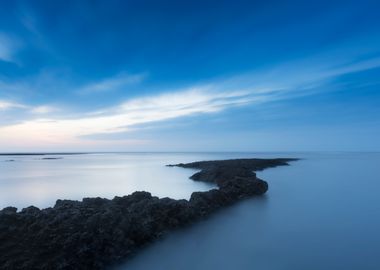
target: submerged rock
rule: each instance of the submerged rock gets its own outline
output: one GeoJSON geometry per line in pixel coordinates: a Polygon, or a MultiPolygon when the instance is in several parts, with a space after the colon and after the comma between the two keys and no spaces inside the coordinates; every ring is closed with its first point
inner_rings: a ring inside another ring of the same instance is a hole
{"type": "Polygon", "coordinates": [[[176,200],[168,198],[158,198],[147,192],[139,191],[123,197],[116,197],[111,200],[99,198],[86,198],[81,201],[58,200],[53,208],[39,209],[33,206],[25,208],[18,213],[16,208],[8,207],[0,211],[0,269],[103,269],[110,265],[126,259],[142,247],[160,237],[169,231],[189,224],[207,216],[213,212],[221,208],[247,197],[264,194],[268,188],[267,183],[257,177],[253,171],[280,165],[286,165],[290,159],[262,160],[246,160],[196,162],[187,164],[169,165],[190,168],[202,169],[199,173],[194,174],[191,178],[198,181],[208,181],[215,182],[219,188],[204,192],[194,192],[189,200],[176,200]]]}

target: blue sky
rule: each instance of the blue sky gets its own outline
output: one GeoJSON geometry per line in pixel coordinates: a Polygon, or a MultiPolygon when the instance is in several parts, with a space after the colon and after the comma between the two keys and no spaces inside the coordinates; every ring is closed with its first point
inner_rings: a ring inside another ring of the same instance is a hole
{"type": "Polygon", "coordinates": [[[17,151],[310,151],[380,151],[380,21],[378,1],[126,1],[0,1],[0,152],[17,151]]]}

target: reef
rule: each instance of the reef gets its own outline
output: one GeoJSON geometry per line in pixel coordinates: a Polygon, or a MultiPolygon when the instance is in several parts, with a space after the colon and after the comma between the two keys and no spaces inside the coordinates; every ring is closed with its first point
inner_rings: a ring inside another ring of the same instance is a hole
{"type": "Polygon", "coordinates": [[[218,210],[245,198],[264,194],[268,189],[268,183],[256,177],[255,171],[277,166],[286,165],[294,159],[239,159],[233,160],[196,162],[187,164],[167,165],[201,170],[190,178],[199,181],[215,182],[218,188],[203,192],[194,192],[189,200],[177,200],[169,198],[158,198],[145,191],[135,192],[125,197],[116,197],[112,200],[100,198],[85,198],[81,201],[63,200],[57,200],[55,206],[41,210],[33,206],[25,208],[18,212],[15,207],[7,207],[0,211],[0,269],[103,269],[126,260],[147,245],[171,231],[188,225],[206,217],[218,210]]]}

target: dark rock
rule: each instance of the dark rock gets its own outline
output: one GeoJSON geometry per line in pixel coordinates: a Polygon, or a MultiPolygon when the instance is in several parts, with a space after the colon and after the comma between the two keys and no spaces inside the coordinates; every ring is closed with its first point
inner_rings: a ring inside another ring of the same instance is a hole
{"type": "Polygon", "coordinates": [[[16,208],[8,207],[0,211],[0,269],[103,269],[110,265],[121,261],[129,257],[141,248],[172,230],[189,224],[207,216],[215,211],[244,198],[265,193],[269,187],[266,182],[257,178],[253,170],[261,170],[267,167],[286,165],[289,159],[264,160],[246,160],[196,162],[176,165],[185,168],[196,168],[202,170],[192,176],[193,180],[215,182],[219,188],[203,192],[194,192],[189,200],[176,200],[168,198],[158,198],[147,192],[140,191],[124,197],[116,197],[111,200],[100,198],[86,198],[81,201],[58,200],[53,208],[39,209],[33,206],[25,208],[19,213],[16,208]]]}
{"type": "Polygon", "coordinates": [[[0,214],[15,214],[17,212],[17,208],[15,207],[8,207],[4,208],[4,209],[0,211],[0,214]]]}
{"type": "Polygon", "coordinates": [[[43,157],[45,158],[41,158],[41,160],[53,160],[64,159],[61,157],[43,157]]]}
{"type": "Polygon", "coordinates": [[[28,206],[30,207],[24,208],[21,210],[21,214],[34,215],[40,212],[40,209],[36,207],[32,206],[28,206]]]}

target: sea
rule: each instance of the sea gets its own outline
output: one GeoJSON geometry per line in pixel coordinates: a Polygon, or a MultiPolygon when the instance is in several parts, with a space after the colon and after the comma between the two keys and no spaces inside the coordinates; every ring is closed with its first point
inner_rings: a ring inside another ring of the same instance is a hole
{"type": "Polygon", "coordinates": [[[269,189],[266,195],[245,200],[219,211],[201,222],[169,234],[161,240],[147,247],[131,259],[115,268],[119,270],[173,269],[184,270],[207,270],[212,269],[225,270],[320,270],[325,269],[340,270],[380,270],[380,152],[264,152],[246,153],[92,153],[74,154],[60,153],[45,155],[0,155],[0,208],[13,205],[19,209],[32,205],[41,208],[52,207],[57,199],[80,200],[84,197],[101,197],[111,199],[115,196],[123,196],[139,190],[150,191],[154,196],[188,199],[193,191],[203,191],[215,188],[212,184],[192,181],[188,178],[197,170],[169,167],[164,165],[204,160],[212,160],[238,158],[301,158],[287,166],[272,168],[257,172],[258,177],[268,181],[269,189]]]}

